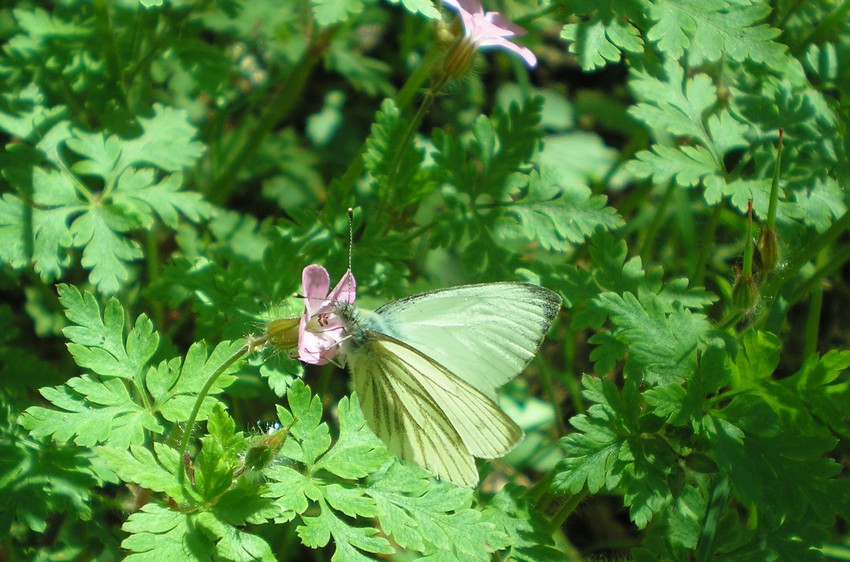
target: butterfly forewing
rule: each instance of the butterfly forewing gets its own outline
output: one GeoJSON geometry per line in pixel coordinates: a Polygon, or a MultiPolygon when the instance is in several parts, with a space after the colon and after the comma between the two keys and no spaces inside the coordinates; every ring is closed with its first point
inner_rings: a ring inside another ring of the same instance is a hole
{"type": "Polygon", "coordinates": [[[486,395],[494,398],[496,389],[518,375],[533,358],[561,305],[561,298],[547,289],[534,285],[522,283],[493,283],[456,287],[423,293],[392,302],[375,311],[380,321],[366,327],[402,341],[438,363],[486,395]]]}

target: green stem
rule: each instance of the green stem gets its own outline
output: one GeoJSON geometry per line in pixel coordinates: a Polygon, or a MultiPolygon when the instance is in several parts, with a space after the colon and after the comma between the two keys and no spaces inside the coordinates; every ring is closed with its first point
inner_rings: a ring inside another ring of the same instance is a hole
{"type": "MultiPolygon", "coordinates": [[[[819,328],[822,314],[824,290],[822,283],[818,283],[812,287],[807,314],[804,338],[804,352],[803,357],[805,358],[817,352],[818,348],[819,334],[819,328]]],[[[825,249],[818,255],[817,264],[820,268],[832,261],[832,258],[825,249]]]]}
{"type": "MultiPolygon", "coordinates": [[[[550,366],[549,361],[541,360],[536,362],[540,374],[540,378],[544,388],[547,397],[552,407],[555,414],[555,419],[558,435],[565,435],[567,432],[567,428],[563,418],[559,403],[555,395],[553,380],[554,369],[550,366]]],[[[570,377],[572,374],[566,374],[566,377],[570,377]]]]}
{"type": "Polygon", "coordinates": [[[416,94],[431,74],[435,64],[440,61],[445,54],[445,46],[438,41],[434,41],[429,49],[423,57],[421,61],[394,98],[397,106],[400,111],[404,111],[412,102],[416,94]]]}
{"type": "Polygon", "coordinates": [[[703,237],[703,242],[693,274],[691,284],[693,286],[704,286],[704,280],[708,261],[714,247],[714,243],[716,232],[723,209],[723,205],[719,203],[714,206],[705,235],[703,237]]]}
{"type": "MultiPolygon", "coordinates": [[[[401,113],[408,107],[425,81],[430,75],[435,64],[443,58],[445,46],[434,40],[431,47],[426,53],[421,62],[410,76],[394,98],[397,107],[401,113]]],[[[362,173],[364,165],[362,157],[366,146],[365,141],[359,149],[340,179],[338,186],[340,193],[345,194],[353,193],[355,183],[362,173]]]]}
{"type": "MultiPolygon", "coordinates": [[[[147,282],[148,286],[154,286],[159,277],[159,250],[157,238],[158,227],[154,226],[145,233],[146,257],[146,266],[148,278],[147,282]]],[[[160,327],[164,326],[163,307],[161,301],[155,300],[152,304],[152,315],[155,326],[160,327]]]]}
{"type": "Polygon", "coordinates": [[[587,488],[585,487],[578,493],[570,497],[558,510],[552,517],[550,520],[550,530],[553,532],[560,528],[564,522],[575,510],[588,494],[587,488]]]}
{"type": "Polygon", "coordinates": [[[738,310],[734,310],[728,314],[715,325],[715,329],[718,331],[723,331],[729,326],[737,324],[739,320],[743,317],[743,313],[738,310]]]}
{"type": "Polygon", "coordinates": [[[829,258],[812,276],[796,288],[788,300],[788,306],[792,305],[798,302],[805,296],[817,288],[825,279],[844,266],[850,259],[850,246],[845,246],[840,250],[829,256],[829,258]]]}
{"type": "Polygon", "coordinates": [[[111,23],[108,4],[106,0],[93,0],[92,6],[95,16],[96,28],[105,52],[105,56],[110,75],[113,77],[112,83],[117,84],[125,105],[126,106],[128,102],[121,62],[120,61],[111,23]]]}
{"type": "Polygon", "coordinates": [[[406,149],[412,142],[425,116],[432,107],[437,94],[445,85],[448,78],[444,75],[436,80],[427,91],[416,113],[410,122],[404,136],[398,146],[386,181],[386,193],[379,207],[378,216],[383,216],[386,208],[393,208],[396,189],[395,183],[406,149]]]}
{"type": "Polygon", "coordinates": [[[718,527],[728,504],[731,490],[729,482],[725,477],[715,482],[698,543],[696,559],[699,562],[706,562],[710,560],[714,551],[713,546],[715,540],[718,527]]]}
{"type": "Polygon", "coordinates": [[[821,318],[823,299],[823,290],[822,286],[818,286],[812,292],[807,312],[806,324],[805,328],[804,351],[803,357],[806,358],[815,353],[816,353],[819,336],[819,326],[821,318]]]}
{"type": "MultiPolygon", "coordinates": [[[[219,366],[212,374],[199,392],[190,414],[186,422],[186,428],[178,447],[178,457],[182,459],[187,450],[189,440],[193,432],[193,428],[202,404],[212,387],[220,376],[231,366],[243,356],[251,350],[251,346],[246,344],[234,353],[219,366]]],[[[185,470],[181,469],[178,474],[182,486],[185,476],[185,470]]]]}
{"type": "Polygon", "coordinates": [[[752,230],[753,226],[752,215],[752,202],[751,198],[748,202],[747,223],[746,228],[742,275],[744,278],[752,278],[753,250],[752,230]]]}
{"type": "Polygon", "coordinates": [[[309,77],[319,60],[332,32],[329,32],[308,48],[307,53],[302,60],[281,83],[265,107],[253,132],[245,137],[240,147],[229,161],[222,172],[213,184],[208,197],[212,203],[224,203],[235,188],[235,181],[240,171],[251,163],[265,139],[290,112],[300,98],[309,77]]]}
{"type": "Polygon", "coordinates": [[[845,23],[848,13],[850,13],[850,1],[846,0],[825,18],[801,41],[792,50],[795,55],[799,55],[810,45],[814,43],[820,43],[831,34],[835,33],[837,29],[845,23]]]}
{"type": "Polygon", "coordinates": [[[516,25],[523,26],[532,21],[550,14],[557,14],[561,12],[568,13],[570,8],[562,5],[551,5],[541,9],[536,12],[532,12],[518,18],[514,18],[513,21],[516,25]]]}
{"type": "Polygon", "coordinates": [[[650,252],[654,244],[655,240],[666,217],[666,211],[673,196],[676,186],[675,182],[670,181],[660,203],[658,205],[652,222],[648,228],[646,237],[641,247],[639,254],[644,263],[650,262],[650,252]]]}
{"type": "Polygon", "coordinates": [[[783,151],[783,144],[784,130],[780,128],[778,143],[777,154],[771,188],[767,221],[767,228],[772,231],[775,231],[776,219],[776,214],[778,205],[779,187],[779,180],[781,164],[781,159],[783,151]]]}

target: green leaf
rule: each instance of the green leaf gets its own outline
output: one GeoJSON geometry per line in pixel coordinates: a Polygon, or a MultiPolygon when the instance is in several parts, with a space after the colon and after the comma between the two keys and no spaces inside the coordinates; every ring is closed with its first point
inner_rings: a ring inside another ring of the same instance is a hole
{"type": "Polygon", "coordinates": [[[781,343],[778,337],[774,333],[758,330],[750,330],[743,335],[740,348],[735,357],[735,362],[738,377],[737,384],[744,387],[751,387],[768,378],[773,374],[779,364],[781,343]]]}
{"type": "Polygon", "coordinates": [[[140,224],[147,230],[154,226],[153,213],[155,213],[166,226],[175,229],[179,226],[179,214],[183,215],[192,222],[198,222],[213,215],[215,211],[214,207],[203,200],[200,194],[181,190],[183,176],[179,173],[166,176],[164,180],[156,183],[154,171],[150,168],[138,169],[130,168],[118,178],[113,197],[114,204],[137,218],[140,224]]]}
{"type": "Polygon", "coordinates": [[[834,510],[846,509],[846,500],[835,502],[836,498],[846,498],[848,487],[846,482],[835,478],[840,472],[840,465],[824,455],[834,447],[836,440],[830,436],[817,436],[802,434],[797,428],[770,412],[768,405],[758,396],[743,396],[733,400],[722,412],[723,419],[714,417],[706,421],[705,432],[713,444],[721,470],[728,475],[736,493],[743,501],[755,503],[764,507],[764,515],[777,523],[783,516],[797,520],[811,516],[824,523],[833,520],[834,510]],[[795,486],[776,489],[774,483],[778,477],[795,482],[795,486]]]}
{"type": "Polygon", "coordinates": [[[387,99],[382,104],[376,116],[369,138],[366,143],[363,159],[366,168],[374,178],[377,188],[383,193],[397,197],[404,196],[404,201],[414,200],[417,192],[422,186],[421,178],[416,180],[425,152],[413,144],[412,138],[408,137],[409,122],[401,116],[399,109],[391,99],[387,99]]]}
{"type": "Polygon", "coordinates": [[[596,229],[609,230],[616,229],[624,224],[622,219],[613,208],[606,206],[607,198],[602,195],[592,195],[589,188],[582,186],[564,186],[549,174],[539,175],[534,171],[530,176],[526,194],[511,204],[507,204],[505,210],[506,214],[515,217],[518,224],[508,226],[517,234],[529,240],[538,242],[548,250],[559,252],[568,251],[572,245],[582,244],[596,229]]]}
{"type": "Polygon", "coordinates": [[[97,488],[103,484],[92,464],[92,453],[75,447],[49,446],[29,439],[15,422],[12,409],[6,404],[0,407],[2,418],[0,422],[0,487],[3,491],[3,502],[0,506],[0,531],[8,537],[13,526],[23,526],[39,534],[47,530],[49,521],[60,513],[86,522],[91,521],[97,488]]]}
{"type": "Polygon", "coordinates": [[[31,264],[44,281],[50,281],[60,276],[70,262],[69,248],[74,244],[68,224],[84,209],[83,202],[77,195],[69,178],[54,171],[46,172],[40,168],[32,168],[27,164],[18,164],[25,179],[14,177],[12,167],[4,169],[4,175],[23,192],[31,189],[21,184],[30,182],[34,205],[11,193],[5,193],[0,201],[0,258],[15,268],[21,268],[31,264]]]}
{"type": "Polygon", "coordinates": [[[304,513],[310,505],[310,500],[321,497],[321,492],[318,485],[311,481],[309,477],[290,467],[277,465],[270,467],[263,472],[269,480],[264,497],[273,499],[285,515],[280,518],[288,521],[296,515],[304,513]]]}
{"type": "MultiPolygon", "coordinates": [[[[308,547],[317,548],[325,546],[333,537],[335,549],[331,561],[336,562],[365,562],[374,560],[362,553],[391,554],[394,550],[387,540],[377,535],[379,530],[371,527],[353,527],[338,517],[325,501],[319,500],[318,504],[321,511],[319,516],[303,517],[304,524],[298,527],[297,531],[303,543],[308,547]]],[[[368,509],[363,515],[367,516],[376,514],[372,509],[368,509]]],[[[353,514],[358,515],[355,510],[351,510],[353,514]]]]}
{"type": "Polygon", "coordinates": [[[636,154],[637,160],[629,163],[629,170],[638,176],[652,179],[655,183],[662,184],[672,180],[684,187],[695,187],[705,180],[708,193],[706,197],[709,202],[716,202],[719,198],[715,192],[719,190],[722,194],[725,183],[719,175],[723,173],[718,163],[710,151],[702,147],[685,146],[677,148],[668,147],[661,145],[654,145],[650,151],[641,151],[636,154]]]}
{"type": "Polygon", "coordinates": [[[485,520],[495,524],[507,533],[509,545],[506,555],[510,560],[517,560],[521,562],[559,562],[564,560],[565,554],[556,548],[551,531],[551,523],[548,517],[534,508],[532,500],[527,497],[525,488],[509,484],[502,489],[487,504],[484,514],[485,520]]]}
{"type": "Polygon", "coordinates": [[[113,208],[94,207],[73,222],[71,229],[74,247],[83,249],[81,265],[91,271],[90,281],[103,293],[110,294],[117,292],[125,282],[130,279],[130,271],[127,263],[142,258],[143,254],[138,243],[124,235],[139,225],[113,208]]]}
{"type": "Polygon", "coordinates": [[[697,353],[703,346],[703,341],[709,329],[709,324],[704,315],[693,313],[675,302],[672,312],[665,307],[656,295],[642,291],[640,300],[630,293],[626,293],[622,296],[608,292],[597,297],[600,305],[609,312],[612,322],[616,328],[615,336],[617,340],[627,345],[629,350],[629,359],[642,367],[644,380],[651,385],[667,383],[687,378],[695,370],[697,353]]]}
{"type": "Polygon", "coordinates": [[[102,315],[95,297],[89,293],[82,294],[76,287],[62,284],[58,286],[59,299],[65,310],[66,317],[75,325],[64,328],[63,333],[70,342],[68,348],[79,366],[89,369],[101,376],[139,379],[159,345],[159,335],[153,331],[153,325],[145,315],[140,315],[133,328],[124,341],[124,326],[125,314],[123,309],[115,298],[109,300],[102,315]]]}
{"type": "Polygon", "coordinates": [[[845,202],[845,192],[833,178],[815,178],[811,189],[796,191],[795,196],[796,203],[804,223],[812,227],[819,232],[827,230],[834,220],[847,213],[847,206],[845,202]]]}
{"type": "Polygon", "coordinates": [[[164,106],[158,103],[153,103],[153,117],[137,117],[143,132],[140,136],[122,142],[121,157],[116,168],[123,170],[133,165],[149,164],[167,172],[177,172],[196,163],[204,151],[204,146],[195,139],[197,129],[190,123],[188,113],[184,110],[164,106]]]}
{"type": "Polygon", "coordinates": [[[324,26],[329,26],[347,21],[351,16],[359,14],[363,9],[363,4],[362,0],[311,0],[313,15],[319,25],[324,26]]]}
{"type": "Polygon", "coordinates": [[[156,215],[169,227],[177,228],[179,214],[195,222],[211,216],[215,209],[198,195],[181,191],[182,174],[167,175],[159,181],[153,168],[133,168],[147,164],[168,172],[177,172],[195,162],[203,152],[203,146],[192,139],[196,131],[189,123],[184,112],[155,105],[153,118],[138,118],[143,134],[130,140],[72,129],[67,122],[56,123],[35,146],[58,169],[46,170],[39,159],[14,157],[3,173],[21,195],[5,194],[0,201],[0,257],[18,269],[32,263],[36,272],[46,281],[59,277],[71,261],[70,248],[82,250],[81,265],[91,271],[90,281],[104,294],[116,293],[132,276],[130,264],[142,257],[141,247],[129,234],[140,228],[152,229],[156,215]],[[65,146],[82,157],[69,169],[65,161],[65,146]],[[97,176],[103,179],[103,185],[88,187],[83,176],[97,176]]]}
{"type": "Polygon", "coordinates": [[[746,6],[732,0],[687,0],[681,1],[651,0],[650,18],[656,22],[647,34],[647,39],[658,44],[659,49],[673,59],[679,59],[687,52],[690,64],[699,65],[717,61],[723,56],[739,62],[750,60],[756,63],[762,63],[779,72],[783,72],[791,60],[787,53],[787,46],[773,40],[780,36],[780,30],[758,23],[766,19],[770,12],[768,5],[758,4],[746,6]]]}
{"type": "MultiPolygon", "coordinates": [[[[570,418],[570,422],[578,431],[561,438],[561,446],[566,450],[566,456],[559,464],[552,486],[555,491],[578,494],[586,485],[591,494],[604,489],[614,489],[618,484],[622,476],[622,467],[618,465],[622,452],[626,450],[626,439],[610,421],[613,405],[609,404],[607,409],[601,405],[593,405],[587,413],[570,418]]],[[[593,391],[599,396],[616,393],[612,383],[587,376],[583,376],[582,383],[585,388],[593,391]]]]}
{"type": "MultiPolygon", "coordinates": [[[[312,471],[319,457],[328,450],[331,443],[331,438],[327,424],[321,421],[322,417],[322,404],[319,396],[311,394],[310,389],[300,380],[296,380],[289,389],[287,394],[291,415],[295,419],[290,431],[295,440],[288,440],[284,449],[288,456],[304,464],[312,471]]],[[[281,417],[280,420],[283,426],[288,426],[290,422],[281,417]]]]}
{"type": "Polygon", "coordinates": [[[350,479],[361,478],[375,472],[392,458],[380,440],[367,428],[365,419],[360,409],[356,394],[349,398],[344,398],[338,403],[339,426],[339,438],[330,450],[319,459],[315,466],[315,470],[324,469],[340,477],[350,479]]]}
{"type": "Polygon", "coordinates": [[[561,33],[561,38],[572,43],[568,49],[576,55],[583,69],[589,71],[602,67],[611,62],[619,62],[624,51],[630,54],[641,54],[644,50],[644,44],[636,23],[642,23],[649,4],[643,0],[615,0],[603,3],[581,0],[572,0],[567,3],[573,14],[591,17],[578,23],[565,24],[561,33]]]}
{"type": "Polygon", "coordinates": [[[670,424],[680,426],[699,422],[708,406],[707,397],[732,381],[732,366],[722,340],[712,340],[700,356],[698,367],[687,382],[675,381],[648,389],[642,395],[656,416],[667,418],[670,424]]]}
{"type": "MultiPolygon", "coordinates": [[[[145,384],[155,402],[155,410],[167,420],[174,422],[184,421],[191,410],[200,391],[216,370],[243,346],[241,342],[229,342],[225,341],[218,344],[208,356],[206,342],[198,342],[191,346],[183,362],[178,358],[167,362],[163,361],[159,366],[150,370],[146,375],[145,384]]],[[[232,375],[241,367],[237,361],[229,367],[215,381],[199,411],[198,420],[206,420],[218,400],[215,395],[220,393],[234,381],[232,375]]]]}
{"type": "Polygon", "coordinates": [[[421,14],[432,19],[440,19],[440,13],[431,0],[388,0],[392,4],[402,4],[406,10],[413,14],[421,14]]]}
{"type": "Polygon", "coordinates": [[[491,554],[509,545],[507,535],[484,517],[480,511],[471,508],[471,491],[444,483],[436,484],[420,469],[396,463],[389,466],[386,472],[372,481],[367,492],[375,501],[379,510],[382,529],[404,548],[422,552],[427,560],[467,560],[486,561],[491,559],[491,554]]]}
{"type": "Polygon", "coordinates": [[[434,132],[433,141],[437,151],[433,156],[437,167],[435,171],[438,178],[455,186],[459,190],[470,195],[473,199],[484,193],[500,198],[511,185],[512,176],[527,165],[539,143],[541,136],[539,125],[543,101],[542,97],[534,97],[521,106],[512,103],[507,113],[498,108],[491,120],[482,115],[476,118],[472,126],[472,137],[468,143],[464,143],[459,135],[449,134],[439,130],[434,132]]]}
{"type": "MultiPolygon", "coordinates": [[[[61,105],[48,108],[44,104],[44,96],[37,83],[31,83],[16,91],[13,96],[10,92],[3,95],[15,111],[13,114],[0,111],[0,128],[14,137],[31,140],[35,132],[44,130],[51,123],[62,116],[65,112],[65,107],[61,105]]],[[[36,15],[50,18],[44,10],[38,9],[33,12],[27,12],[23,10],[16,10],[15,13],[18,18],[36,15]]],[[[14,38],[5,45],[9,48],[14,48],[14,38]]]]}
{"type": "Polygon", "coordinates": [[[828,424],[833,430],[845,436],[850,434],[850,414],[845,406],[850,398],[850,382],[845,372],[850,366],[850,351],[842,350],[831,350],[821,357],[814,355],[809,357],[797,373],[780,381],[779,384],[793,390],[800,400],[801,409],[807,405],[811,407],[813,414],[828,424]]]}
{"type": "Polygon", "coordinates": [[[102,446],[95,448],[96,454],[125,482],[137,484],[152,491],[164,493],[178,503],[184,504],[199,500],[194,496],[187,495],[186,488],[180,484],[177,473],[183,469],[183,461],[179,456],[176,450],[161,443],[156,443],[154,447],[156,455],[146,448],[138,445],[131,445],[129,449],[112,446],[102,446]]]}
{"type": "Polygon", "coordinates": [[[145,430],[160,434],[164,429],[155,416],[134,402],[124,382],[120,378],[101,382],[86,374],[69,380],[64,386],[42,388],[40,392],[56,409],[50,409],[39,406],[31,406],[19,417],[19,422],[36,437],[51,437],[59,443],[72,439],[79,446],[90,446],[105,442],[118,447],[126,447],[132,444],[142,444],[145,440],[145,430]]]}
{"type": "Polygon", "coordinates": [[[554,490],[576,494],[586,486],[592,494],[604,489],[610,491],[622,489],[625,504],[630,507],[630,516],[639,528],[643,528],[668,504],[670,493],[667,481],[674,462],[669,446],[660,440],[639,432],[640,396],[634,383],[627,380],[621,395],[610,381],[584,376],[585,398],[596,403],[584,414],[573,417],[569,422],[579,431],[561,439],[561,444],[566,451],[566,457],[559,463],[552,485],[554,490]]]}
{"type": "Polygon", "coordinates": [[[131,515],[121,529],[130,534],[120,545],[132,553],[124,559],[131,562],[138,562],[154,560],[187,560],[212,559],[216,549],[202,528],[197,525],[196,515],[181,513],[149,502],[137,512],[131,515]]]}
{"type": "Polygon", "coordinates": [[[236,469],[242,464],[242,460],[246,446],[243,434],[235,432],[235,422],[227,414],[221,404],[215,404],[208,418],[207,425],[208,434],[201,439],[202,447],[195,461],[195,486],[206,501],[213,501],[219,496],[223,494],[232,486],[236,469]]]}
{"type": "Polygon", "coordinates": [[[637,97],[642,101],[629,110],[630,114],[650,127],[674,135],[691,137],[705,146],[711,146],[704,120],[706,113],[716,102],[717,94],[711,79],[707,74],[699,73],[685,79],[684,69],[674,58],[666,62],[663,67],[666,77],[661,79],[653,75],[654,69],[645,68],[633,70],[629,85],[637,97]]]}
{"type": "Polygon", "coordinates": [[[216,554],[215,558],[225,560],[276,562],[277,559],[267,541],[259,536],[249,533],[237,527],[224,522],[212,513],[207,512],[198,514],[198,523],[205,531],[211,535],[216,542],[216,554]]]}

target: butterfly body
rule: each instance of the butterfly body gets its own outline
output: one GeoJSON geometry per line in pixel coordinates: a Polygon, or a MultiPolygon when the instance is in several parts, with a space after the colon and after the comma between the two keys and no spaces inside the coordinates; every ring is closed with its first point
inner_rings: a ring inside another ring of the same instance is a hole
{"type": "Polygon", "coordinates": [[[534,356],[561,305],[561,298],[547,289],[524,283],[492,283],[456,287],[423,293],[389,303],[372,312],[359,310],[344,302],[337,306],[336,311],[349,337],[343,342],[340,355],[353,375],[353,383],[368,425],[397,457],[419,465],[440,478],[471,487],[479,481],[474,458],[497,458],[506,454],[524,437],[521,428],[503,412],[496,402],[496,389],[520,373],[534,356]]]}

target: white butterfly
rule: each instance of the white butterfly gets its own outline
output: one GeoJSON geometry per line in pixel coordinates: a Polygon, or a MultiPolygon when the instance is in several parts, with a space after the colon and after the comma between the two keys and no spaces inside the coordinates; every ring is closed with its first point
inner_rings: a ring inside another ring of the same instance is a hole
{"type": "Polygon", "coordinates": [[[350,370],[367,424],[397,457],[416,464],[440,478],[463,486],[474,487],[479,480],[474,457],[489,459],[504,456],[523,439],[523,431],[497,404],[496,389],[522,372],[534,356],[561,306],[561,298],[550,290],[531,284],[506,282],[462,286],[418,294],[385,305],[372,312],[357,309],[350,303],[354,297],[335,303],[334,310],[347,335],[339,343],[339,356],[350,370]]]}

